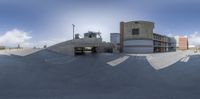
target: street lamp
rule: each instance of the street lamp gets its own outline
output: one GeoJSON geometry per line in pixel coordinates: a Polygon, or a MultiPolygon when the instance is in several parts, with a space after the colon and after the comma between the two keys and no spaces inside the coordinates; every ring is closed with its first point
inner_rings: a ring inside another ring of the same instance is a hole
{"type": "Polygon", "coordinates": [[[74,39],[74,32],[75,26],[76,25],[72,24],[73,28],[73,41],[74,39]]]}

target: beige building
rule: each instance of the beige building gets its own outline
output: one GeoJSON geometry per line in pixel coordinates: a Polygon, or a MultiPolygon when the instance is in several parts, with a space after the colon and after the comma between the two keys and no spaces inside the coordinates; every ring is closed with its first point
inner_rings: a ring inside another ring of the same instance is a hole
{"type": "Polygon", "coordinates": [[[175,41],[173,38],[167,37],[167,36],[156,33],[155,34],[153,30],[154,28],[154,24],[153,22],[143,21],[132,21],[128,22],[121,22],[120,25],[120,50],[121,52],[136,53],[146,53],[161,52],[174,51],[175,49],[175,45],[174,47],[175,41]]]}
{"type": "Polygon", "coordinates": [[[153,34],[154,24],[153,22],[143,21],[130,21],[132,22],[128,22],[124,23],[124,34],[125,32],[124,36],[124,40],[140,39],[151,39],[153,38],[153,34]]]}
{"type": "Polygon", "coordinates": [[[153,51],[153,34],[154,24],[153,22],[143,21],[132,21],[130,22],[121,22],[120,25],[120,43],[121,51],[125,52],[134,53],[152,53],[153,51]]]}

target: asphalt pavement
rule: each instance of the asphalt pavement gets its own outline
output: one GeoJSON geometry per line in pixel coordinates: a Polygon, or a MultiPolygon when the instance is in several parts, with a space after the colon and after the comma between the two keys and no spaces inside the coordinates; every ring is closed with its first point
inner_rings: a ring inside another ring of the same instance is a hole
{"type": "Polygon", "coordinates": [[[147,60],[146,56],[133,56],[125,54],[111,54],[107,53],[97,54],[87,54],[80,56],[75,56],[75,57],[63,55],[46,50],[41,50],[24,56],[24,53],[22,56],[13,54],[4,54],[0,53],[0,99],[200,99],[200,56],[198,55],[191,55],[187,62],[183,62],[180,60],[173,64],[167,67],[158,70],[153,67],[147,60]],[[109,65],[110,62],[115,62],[114,66],[109,65]],[[120,62],[119,64],[118,59],[120,62]]]}

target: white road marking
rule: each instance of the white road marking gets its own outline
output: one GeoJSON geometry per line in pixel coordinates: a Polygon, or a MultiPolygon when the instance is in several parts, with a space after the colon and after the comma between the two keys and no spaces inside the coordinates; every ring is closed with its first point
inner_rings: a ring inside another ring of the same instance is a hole
{"type": "Polygon", "coordinates": [[[189,56],[183,58],[179,61],[184,62],[188,62],[190,58],[189,56]]]}
{"type": "Polygon", "coordinates": [[[185,59],[185,57],[184,57],[179,61],[183,62],[185,59]]]}
{"type": "Polygon", "coordinates": [[[115,66],[123,62],[129,58],[131,56],[125,56],[121,57],[112,61],[106,63],[112,66],[115,66]]]}
{"type": "Polygon", "coordinates": [[[191,57],[187,57],[184,62],[188,62],[190,58],[191,57]]]}

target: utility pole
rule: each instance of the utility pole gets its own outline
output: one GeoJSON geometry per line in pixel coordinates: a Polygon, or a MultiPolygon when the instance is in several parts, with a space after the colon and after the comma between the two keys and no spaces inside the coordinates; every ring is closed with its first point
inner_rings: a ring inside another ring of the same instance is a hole
{"type": "Polygon", "coordinates": [[[74,32],[75,26],[76,25],[72,24],[73,28],[73,41],[74,39],[74,32]]]}

